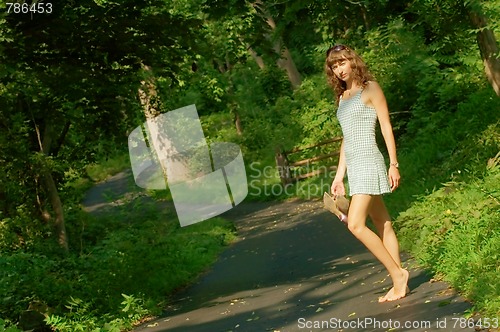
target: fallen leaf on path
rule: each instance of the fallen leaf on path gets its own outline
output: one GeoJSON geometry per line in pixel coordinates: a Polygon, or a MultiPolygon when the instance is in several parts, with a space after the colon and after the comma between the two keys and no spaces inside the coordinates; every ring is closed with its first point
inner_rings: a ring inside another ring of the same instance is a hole
{"type": "Polygon", "coordinates": [[[236,299],[231,299],[230,301],[231,303],[229,304],[234,305],[236,303],[241,302],[245,302],[240,298],[234,298],[236,299]]]}
{"type": "Polygon", "coordinates": [[[252,321],[258,320],[261,318],[257,316],[254,318],[250,318],[246,320],[247,322],[252,321]]]}
{"type": "Polygon", "coordinates": [[[388,279],[386,278],[373,282],[373,284],[382,283],[383,283],[388,279]]]}
{"type": "Polygon", "coordinates": [[[447,301],[443,301],[438,304],[438,307],[443,307],[448,305],[452,302],[449,300],[445,300],[447,301]]]}
{"type": "MultiPolygon", "coordinates": [[[[245,321],[250,321],[259,320],[260,318],[259,316],[255,316],[255,317],[250,318],[245,321]]],[[[255,314],[255,312],[252,312],[252,316],[256,315],[255,314]]]]}
{"type": "Polygon", "coordinates": [[[289,292],[297,290],[299,287],[291,287],[287,289],[283,292],[286,294],[289,292]]]}

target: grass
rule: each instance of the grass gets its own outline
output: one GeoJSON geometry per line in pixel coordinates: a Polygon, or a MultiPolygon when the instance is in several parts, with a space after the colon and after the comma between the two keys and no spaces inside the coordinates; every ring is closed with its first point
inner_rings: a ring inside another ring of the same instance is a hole
{"type": "Polygon", "coordinates": [[[500,280],[498,276],[500,272],[499,260],[500,249],[500,168],[497,164],[488,170],[484,178],[469,182],[448,182],[443,187],[424,197],[399,216],[395,223],[402,240],[402,247],[410,252],[426,267],[438,277],[448,282],[474,303],[475,309],[488,317],[498,317],[500,313],[500,280]]]}
{"type": "MultiPolygon", "coordinates": [[[[236,238],[233,224],[219,217],[181,228],[173,206],[168,199],[168,194],[143,192],[139,195],[128,195],[120,198],[120,204],[107,213],[91,215],[72,205],[66,206],[66,223],[70,241],[70,254],[66,256],[50,255],[50,239],[43,241],[32,252],[18,250],[7,256],[0,256],[0,293],[5,295],[0,299],[0,311],[5,320],[0,321],[0,332],[5,328],[13,328],[12,323],[29,307],[37,306],[37,310],[46,316],[50,326],[58,331],[117,331],[130,329],[134,323],[148,316],[157,315],[175,292],[190,283],[214,263],[221,251],[236,238]]],[[[90,168],[91,178],[97,182],[124,168],[126,155],[90,168]]],[[[74,190],[80,190],[80,195],[88,185],[83,181],[74,185],[74,190]]]]}
{"type": "Polygon", "coordinates": [[[89,165],[86,169],[88,176],[94,183],[104,181],[108,177],[130,167],[130,160],[128,154],[124,152],[118,152],[110,157],[97,163],[89,165]]]}
{"type": "Polygon", "coordinates": [[[395,224],[403,248],[417,258],[423,267],[431,271],[436,277],[446,281],[472,302],[475,310],[485,317],[498,317],[500,313],[500,289],[498,257],[500,250],[500,114],[490,111],[499,109],[500,101],[490,90],[483,90],[471,96],[458,106],[452,117],[429,119],[429,125],[425,127],[411,139],[404,142],[400,160],[403,182],[396,195],[390,195],[387,201],[390,211],[394,212],[395,224]]]}

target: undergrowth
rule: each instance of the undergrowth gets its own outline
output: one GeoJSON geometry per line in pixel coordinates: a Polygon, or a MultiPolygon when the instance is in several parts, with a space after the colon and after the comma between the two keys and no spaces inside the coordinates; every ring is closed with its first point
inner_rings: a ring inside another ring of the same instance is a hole
{"type": "Polygon", "coordinates": [[[469,182],[452,181],[445,183],[443,187],[424,197],[407,210],[400,214],[397,223],[403,248],[411,252],[425,267],[460,291],[475,304],[475,309],[485,314],[486,317],[496,317],[500,315],[500,267],[499,262],[500,254],[500,155],[490,161],[490,167],[483,178],[477,178],[469,182]]]}
{"type": "Polygon", "coordinates": [[[47,317],[45,321],[57,331],[118,331],[131,328],[134,323],[144,317],[158,314],[169,297],[196,277],[213,263],[220,251],[235,239],[233,225],[219,217],[181,229],[172,207],[140,195],[114,208],[112,213],[92,216],[82,212],[68,218],[68,230],[72,237],[74,250],[67,256],[46,255],[39,250],[35,252],[19,251],[0,257],[0,295],[0,311],[4,316],[13,319],[33,307],[47,317]]]}
{"type": "Polygon", "coordinates": [[[396,213],[395,225],[403,248],[414,256],[436,276],[448,282],[474,304],[474,309],[489,318],[500,315],[500,283],[499,278],[500,224],[500,115],[497,111],[500,107],[500,101],[490,89],[483,89],[471,95],[453,111],[453,116],[431,115],[427,125],[423,127],[413,137],[406,137],[401,159],[403,181],[398,193],[389,197],[388,202],[391,211],[396,213]]]}

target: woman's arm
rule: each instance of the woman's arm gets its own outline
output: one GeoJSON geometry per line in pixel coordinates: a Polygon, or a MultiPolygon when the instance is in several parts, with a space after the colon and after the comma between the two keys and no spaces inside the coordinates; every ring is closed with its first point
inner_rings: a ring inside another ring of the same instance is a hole
{"type": "Polygon", "coordinates": [[[342,139],[340,150],[338,166],[336,172],[336,174],[331,186],[331,193],[335,195],[345,195],[345,189],[343,181],[344,177],[345,177],[346,167],[344,151],[344,142],[342,139]]]}
{"type": "Polygon", "coordinates": [[[391,186],[391,190],[395,190],[399,186],[400,176],[398,168],[398,164],[395,141],[387,104],[386,99],[380,86],[377,82],[371,81],[366,88],[366,95],[364,96],[366,99],[366,104],[375,108],[383,137],[388,151],[390,162],[389,172],[388,173],[391,186]]]}

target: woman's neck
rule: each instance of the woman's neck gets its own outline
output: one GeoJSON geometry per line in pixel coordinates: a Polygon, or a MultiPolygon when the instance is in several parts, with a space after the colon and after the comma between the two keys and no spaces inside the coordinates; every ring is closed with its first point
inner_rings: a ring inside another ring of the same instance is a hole
{"type": "Polygon", "coordinates": [[[356,81],[352,80],[344,82],[346,83],[346,91],[351,91],[359,89],[361,86],[356,81]]]}

